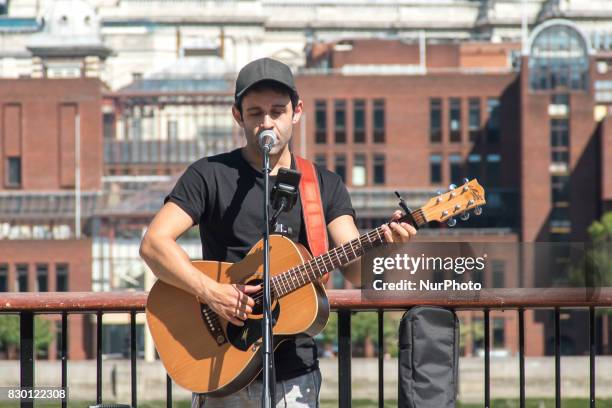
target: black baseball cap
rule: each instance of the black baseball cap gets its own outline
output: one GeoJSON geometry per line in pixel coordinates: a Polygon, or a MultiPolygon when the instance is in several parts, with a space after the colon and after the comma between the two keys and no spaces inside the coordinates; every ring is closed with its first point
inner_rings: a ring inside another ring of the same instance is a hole
{"type": "Polygon", "coordinates": [[[253,61],[244,66],[240,71],[236,80],[235,99],[236,104],[241,98],[251,87],[260,82],[268,80],[277,82],[287,87],[292,92],[297,94],[297,91],[292,73],[289,67],[285,64],[277,60],[269,58],[262,58],[253,61]]]}

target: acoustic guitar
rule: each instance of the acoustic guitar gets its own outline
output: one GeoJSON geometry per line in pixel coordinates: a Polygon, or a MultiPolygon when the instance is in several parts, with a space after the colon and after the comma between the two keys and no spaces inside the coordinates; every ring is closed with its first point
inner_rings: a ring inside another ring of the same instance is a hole
{"type": "MultiPolygon", "coordinates": [[[[249,384],[260,373],[262,362],[262,292],[251,295],[257,304],[241,328],[221,318],[195,296],[158,279],[149,293],[146,308],[147,322],[159,355],[170,377],[178,384],[188,390],[213,396],[223,396],[236,392],[249,384]]],[[[329,306],[325,291],[319,280],[323,275],[356,259],[370,249],[377,247],[385,242],[382,229],[377,228],[345,244],[313,258],[305,247],[279,235],[270,236],[270,263],[274,342],[275,348],[288,336],[304,333],[314,336],[324,328],[329,315],[329,306]]],[[[399,221],[411,223],[418,227],[433,221],[450,221],[472,209],[477,214],[485,203],[484,190],[475,179],[440,195],[432,198],[421,208],[405,213],[399,221]]],[[[193,265],[204,274],[220,283],[258,285],[263,279],[263,241],[259,241],[250,251],[244,259],[237,263],[206,261],[193,261],[193,265]]]]}

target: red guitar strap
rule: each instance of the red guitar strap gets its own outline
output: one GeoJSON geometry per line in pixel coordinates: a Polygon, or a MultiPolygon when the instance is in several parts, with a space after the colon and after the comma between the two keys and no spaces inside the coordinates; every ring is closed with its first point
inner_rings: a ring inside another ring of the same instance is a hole
{"type": "MultiPolygon", "coordinates": [[[[318,256],[328,251],[328,239],[318,179],[314,164],[307,160],[296,155],[294,155],[297,170],[301,173],[299,188],[305,227],[308,243],[313,256],[318,256]]],[[[329,277],[327,273],[323,278],[323,282],[327,282],[329,277]]]]}

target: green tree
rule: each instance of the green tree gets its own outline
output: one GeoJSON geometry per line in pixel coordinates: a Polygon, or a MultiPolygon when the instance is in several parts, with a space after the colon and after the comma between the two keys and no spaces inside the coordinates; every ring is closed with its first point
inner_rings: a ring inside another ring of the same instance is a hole
{"type": "MultiPolygon", "coordinates": [[[[18,349],[20,341],[20,320],[19,316],[13,315],[4,315],[0,317],[0,350],[18,349]]],[[[51,330],[51,322],[47,319],[41,316],[35,316],[34,322],[35,344],[35,348],[37,356],[46,356],[49,345],[53,340],[53,334],[51,330]]]]}
{"type": "MultiPolygon", "coordinates": [[[[378,346],[378,320],[376,312],[358,312],[351,315],[351,338],[355,356],[364,356],[369,349],[374,348],[375,353],[378,346]]],[[[398,346],[398,335],[399,321],[403,312],[384,312],[383,327],[384,351],[392,356],[397,356],[398,346]]],[[[324,344],[332,344],[336,345],[338,340],[338,324],[337,313],[332,313],[325,328],[318,338],[324,344]]]]}
{"type": "Polygon", "coordinates": [[[569,281],[573,286],[602,287],[612,286],[612,211],[604,214],[600,220],[596,220],[589,226],[588,231],[591,243],[586,249],[584,255],[577,264],[572,265],[569,277],[569,281]]]}

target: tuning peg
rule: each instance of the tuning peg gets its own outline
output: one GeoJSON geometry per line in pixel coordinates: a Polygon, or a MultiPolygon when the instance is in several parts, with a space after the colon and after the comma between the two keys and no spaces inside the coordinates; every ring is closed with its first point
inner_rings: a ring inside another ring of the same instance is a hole
{"type": "Polygon", "coordinates": [[[453,227],[455,226],[457,222],[455,218],[453,217],[452,217],[448,219],[447,224],[449,227],[453,227]]]}
{"type": "Polygon", "coordinates": [[[453,190],[457,188],[458,187],[454,184],[450,184],[448,188],[449,190],[453,190]]]}
{"type": "Polygon", "coordinates": [[[469,179],[468,178],[464,178],[463,180],[464,184],[468,184],[469,183],[469,179]]]}
{"type": "Polygon", "coordinates": [[[441,201],[441,197],[440,197],[442,194],[442,192],[438,190],[437,193],[438,198],[437,196],[436,201],[438,203],[442,202],[441,201]]]}
{"type": "Polygon", "coordinates": [[[462,215],[461,213],[460,219],[463,221],[467,221],[469,219],[470,215],[470,213],[466,211],[462,215]]]}
{"type": "Polygon", "coordinates": [[[474,208],[474,213],[477,217],[478,216],[482,214],[482,208],[479,206],[478,206],[474,208]]]}

